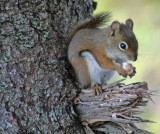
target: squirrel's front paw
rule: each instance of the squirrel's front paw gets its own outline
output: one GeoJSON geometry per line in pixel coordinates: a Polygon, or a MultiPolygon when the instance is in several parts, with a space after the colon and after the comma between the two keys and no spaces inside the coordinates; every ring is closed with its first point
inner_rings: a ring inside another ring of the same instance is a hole
{"type": "Polygon", "coordinates": [[[122,64],[124,70],[126,71],[129,76],[129,77],[133,77],[136,73],[136,69],[135,66],[134,68],[132,64],[125,62],[122,64]]]}
{"type": "Polygon", "coordinates": [[[119,75],[122,75],[123,77],[127,77],[128,75],[127,71],[122,68],[120,69],[122,70],[118,71],[119,75]]]}

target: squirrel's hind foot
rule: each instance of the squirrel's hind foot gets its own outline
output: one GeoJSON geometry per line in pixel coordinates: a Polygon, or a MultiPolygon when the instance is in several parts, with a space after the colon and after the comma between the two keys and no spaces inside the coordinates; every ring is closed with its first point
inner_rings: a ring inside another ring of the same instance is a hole
{"type": "Polygon", "coordinates": [[[96,84],[96,86],[95,84],[93,88],[94,94],[95,95],[100,95],[98,94],[102,93],[102,85],[100,84],[96,84]]]}

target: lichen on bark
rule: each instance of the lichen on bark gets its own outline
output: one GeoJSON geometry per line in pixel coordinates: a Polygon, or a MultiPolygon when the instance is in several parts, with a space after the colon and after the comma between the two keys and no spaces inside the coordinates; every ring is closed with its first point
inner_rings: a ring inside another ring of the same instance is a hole
{"type": "Polygon", "coordinates": [[[0,113],[4,113],[0,117],[0,132],[3,133],[59,133],[83,133],[83,130],[81,126],[75,118],[75,114],[70,100],[70,96],[77,91],[76,87],[74,86],[69,78],[69,74],[67,70],[68,64],[65,59],[67,47],[66,39],[71,26],[78,21],[92,14],[92,1],[90,0],[77,1],[73,0],[11,0],[9,1],[0,1],[0,80],[0,113]]]}

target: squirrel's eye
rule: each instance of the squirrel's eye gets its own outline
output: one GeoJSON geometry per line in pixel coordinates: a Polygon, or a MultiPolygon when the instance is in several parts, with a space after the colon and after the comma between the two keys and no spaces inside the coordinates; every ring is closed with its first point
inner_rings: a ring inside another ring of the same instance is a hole
{"type": "Polygon", "coordinates": [[[119,48],[124,51],[129,48],[128,47],[128,46],[126,42],[122,42],[119,44],[119,48]]]}

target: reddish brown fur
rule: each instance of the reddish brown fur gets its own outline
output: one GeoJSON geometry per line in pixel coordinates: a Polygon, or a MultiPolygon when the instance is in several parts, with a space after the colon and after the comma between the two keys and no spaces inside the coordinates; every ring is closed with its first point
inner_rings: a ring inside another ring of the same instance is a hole
{"type": "Polygon", "coordinates": [[[90,86],[91,82],[89,75],[89,73],[86,61],[84,57],[78,57],[74,59],[72,63],[73,66],[75,70],[76,74],[78,78],[79,83],[81,83],[81,86],[84,88],[86,88],[90,86]]]}
{"type": "Polygon", "coordinates": [[[96,18],[88,19],[78,24],[75,30],[71,36],[71,41],[69,45],[68,54],[69,61],[70,61],[72,65],[75,70],[76,74],[81,85],[86,88],[90,86],[91,85],[91,81],[88,69],[87,63],[85,59],[81,54],[84,51],[89,51],[94,57],[100,66],[108,70],[117,70],[117,72],[121,75],[125,77],[127,76],[127,72],[118,64],[115,61],[115,59],[110,58],[107,53],[106,48],[111,48],[118,49],[116,45],[119,41],[123,41],[126,37],[129,44],[130,49],[125,52],[120,53],[124,53],[129,56],[131,60],[136,53],[137,55],[137,51],[138,47],[134,49],[133,48],[134,45],[137,46],[137,41],[134,35],[130,38],[129,36],[124,34],[123,29],[127,28],[129,29],[130,28],[129,32],[133,33],[132,32],[132,24],[130,23],[123,28],[124,24],[120,24],[118,21],[112,23],[112,25],[104,29],[100,29],[96,27],[103,23],[105,19],[109,17],[108,14],[106,15],[103,14],[98,16],[96,18]],[[117,37],[112,37],[114,32],[114,35],[115,33],[117,37]],[[112,27],[114,28],[116,29],[112,29],[112,27]],[[125,37],[122,36],[125,35],[125,37]]]}

